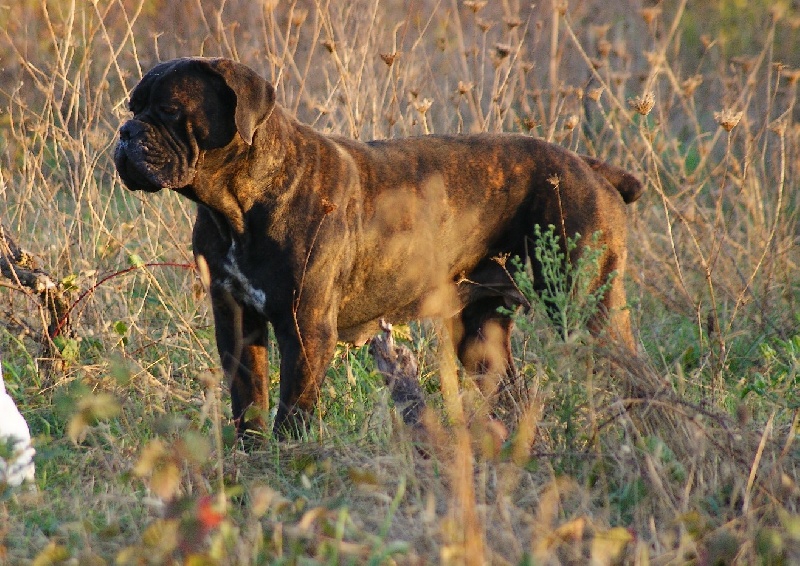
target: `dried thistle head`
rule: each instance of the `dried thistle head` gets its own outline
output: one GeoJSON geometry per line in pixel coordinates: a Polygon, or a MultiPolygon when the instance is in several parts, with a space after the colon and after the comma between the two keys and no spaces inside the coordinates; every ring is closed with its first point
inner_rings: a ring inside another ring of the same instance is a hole
{"type": "Polygon", "coordinates": [[[769,129],[782,137],[784,135],[787,129],[787,122],[785,118],[779,118],[771,123],[769,126],[769,129]]]}
{"type": "Polygon", "coordinates": [[[741,66],[744,73],[750,73],[758,62],[758,58],[756,57],[737,56],[732,58],[731,61],[733,64],[741,66]]]}
{"type": "Polygon", "coordinates": [[[781,71],[781,75],[787,78],[790,85],[795,85],[799,79],[800,81],[800,69],[796,69],[782,68],[781,71]]]}
{"type": "Polygon", "coordinates": [[[527,116],[523,118],[522,117],[521,122],[522,126],[526,128],[529,132],[539,126],[539,122],[533,116],[527,116]]]}
{"type": "Polygon", "coordinates": [[[476,13],[486,6],[489,0],[465,0],[463,5],[469,9],[474,13],[476,13]]]}
{"type": "Polygon", "coordinates": [[[608,32],[611,28],[611,24],[591,24],[590,29],[591,36],[596,38],[598,40],[606,38],[608,32]]]}
{"type": "Polygon", "coordinates": [[[335,43],[331,40],[329,40],[325,39],[327,40],[322,40],[321,43],[329,53],[333,53],[335,50],[335,43]]]}
{"type": "MultiPolygon", "coordinates": [[[[297,8],[292,13],[291,18],[291,22],[294,27],[298,27],[302,25],[306,20],[309,13],[307,9],[297,8]]],[[[275,2],[276,5],[279,2],[275,2]]]]}
{"type": "Polygon", "coordinates": [[[480,18],[476,18],[476,24],[480,30],[484,33],[488,32],[488,31],[494,24],[494,22],[490,20],[485,20],[480,18]]]}
{"type": "Polygon", "coordinates": [[[503,21],[510,30],[515,28],[519,26],[523,23],[519,17],[515,16],[504,17],[503,21]]]}
{"type": "Polygon", "coordinates": [[[496,43],[495,46],[495,52],[496,56],[500,59],[504,59],[510,55],[512,48],[510,44],[504,43],[496,43]]]}
{"type": "Polygon", "coordinates": [[[427,98],[423,98],[425,99],[414,101],[414,108],[422,115],[426,114],[431,107],[434,100],[427,98]]]}
{"type": "Polygon", "coordinates": [[[604,90],[604,87],[597,87],[590,90],[586,93],[587,97],[596,102],[599,100],[604,90]]]}
{"type": "Polygon", "coordinates": [[[683,90],[684,95],[688,97],[692,96],[696,89],[702,84],[703,80],[703,76],[699,74],[696,74],[684,80],[681,85],[683,90]]]}
{"type": "Polygon", "coordinates": [[[600,39],[597,43],[597,49],[598,55],[602,58],[607,58],[611,52],[612,46],[611,42],[606,39],[600,39]]]}
{"type": "Polygon", "coordinates": [[[390,67],[392,66],[396,58],[400,56],[402,52],[396,51],[392,53],[381,53],[380,56],[386,65],[390,67]]]}
{"type": "Polygon", "coordinates": [[[510,256],[510,254],[508,253],[503,253],[493,257],[492,260],[502,267],[505,268],[505,267],[510,256]]]}
{"type": "Polygon", "coordinates": [[[663,52],[659,51],[646,51],[644,54],[646,59],[651,66],[660,66],[664,65],[665,61],[665,56],[663,52]]]}
{"type": "Polygon", "coordinates": [[[714,117],[718,124],[729,133],[739,122],[743,114],[743,111],[736,112],[729,108],[714,113],[714,117]]]}
{"type": "Polygon", "coordinates": [[[663,12],[660,6],[653,6],[651,7],[643,8],[640,10],[640,14],[648,26],[663,12]]]}
{"type": "Polygon", "coordinates": [[[655,104],[655,97],[653,92],[648,91],[639,96],[628,100],[628,104],[638,113],[644,116],[649,115],[655,104]]]}
{"type": "Polygon", "coordinates": [[[462,95],[466,94],[474,88],[474,83],[470,82],[458,81],[458,94],[462,95]]]}
{"type": "Polygon", "coordinates": [[[564,122],[563,126],[565,130],[572,131],[577,126],[579,122],[579,118],[577,114],[572,114],[568,116],[564,122]]]}

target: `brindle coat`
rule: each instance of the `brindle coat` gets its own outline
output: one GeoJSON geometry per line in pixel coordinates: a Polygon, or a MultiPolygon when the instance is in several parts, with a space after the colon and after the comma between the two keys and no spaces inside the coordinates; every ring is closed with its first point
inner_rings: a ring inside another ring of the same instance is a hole
{"type": "Polygon", "coordinates": [[[525,135],[489,135],[430,136],[367,142],[324,135],[297,121],[275,102],[274,87],[247,67],[229,60],[193,58],[168,61],[150,70],[132,92],[129,106],[135,116],[122,126],[114,160],[123,182],[132,190],[172,189],[199,204],[192,242],[198,263],[208,265],[218,350],[231,386],[233,413],[240,431],[263,428],[268,401],[267,323],[272,323],[281,355],[280,401],[274,426],[277,433],[295,429],[316,404],[323,379],[338,340],[361,344],[377,331],[379,319],[397,323],[429,316],[447,319],[455,349],[468,373],[509,377],[514,371],[509,339],[512,322],[497,309],[522,304],[521,296],[496,258],[507,254],[526,257],[532,248],[533,225],[553,225],[570,235],[603,232],[599,243],[605,246],[595,287],[616,271],[593,330],[607,323],[611,335],[627,347],[634,347],[623,284],[627,237],[625,204],[641,195],[641,183],[621,169],[525,135]],[[264,411],[247,412],[251,406],[264,411]]]}

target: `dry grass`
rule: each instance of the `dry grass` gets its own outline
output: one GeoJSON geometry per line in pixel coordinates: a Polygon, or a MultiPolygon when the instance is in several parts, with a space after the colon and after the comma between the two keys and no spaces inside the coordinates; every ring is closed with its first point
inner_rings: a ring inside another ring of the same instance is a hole
{"type": "Polygon", "coordinates": [[[0,500],[0,564],[359,563],[791,564],[800,560],[800,452],[797,446],[800,351],[798,208],[800,137],[796,106],[800,63],[792,47],[800,14],[780,3],[719,1],[703,6],[678,0],[635,11],[625,2],[522,3],[445,0],[252,2],[23,0],[0,8],[0,220],[71,293],[74,336],[45,337],[46,310],[10,280],[0,286],[0,342],[9,392],[19,400],[37,438],[37,489],[0,500]],[[191,267],[190,234],[194,207],[171,193],[147,198],[126,193],[115,174],[110,156],[130,88],[158,59],[197,54],[231,56],[253,66],[276,84],[281,103],[317,129],[365,139],[437,132],[522,131],[610,160],[646,180],[647,194],[630,209],[629,298],[642,353],[634,359],[585,340],[566,343],[536,314],[516,345],[527,395],[515,397],[524,427],[507,444],[482,420],[477,389],[459,376],[450,354],[436,350],[436,333],[425,325],[409,330],[431,402],[429,458],[423,458],[394,413],[366,352],[342,348],[330,372],[314,431],[304,443],[267,443],[249,456],[233,448],[207,301],[191,267]]]}

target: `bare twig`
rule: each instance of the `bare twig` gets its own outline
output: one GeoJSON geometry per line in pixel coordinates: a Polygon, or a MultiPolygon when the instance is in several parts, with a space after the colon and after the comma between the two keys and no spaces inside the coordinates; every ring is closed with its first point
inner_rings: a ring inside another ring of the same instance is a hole
{"type": "Polygon", "coordinates": [[[22,249],[11,236],[9,232],[4,226],[0,225],[0,272],[3,276],[16,284],[18,288],[36,296],[37,300],[49,315],[49,322],[46,335],[51,339],[56,335],[58,329],[65,334],[71,334],[71,328],[67,316],[69,309],[69,303],[67,294],[62,283],[56,280],[49,274],[38,267],[32,255],[22,249]]]}

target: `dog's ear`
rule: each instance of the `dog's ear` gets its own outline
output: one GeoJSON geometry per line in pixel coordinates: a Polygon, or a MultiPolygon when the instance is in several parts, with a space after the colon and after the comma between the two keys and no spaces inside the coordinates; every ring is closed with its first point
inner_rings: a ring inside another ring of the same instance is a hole
{"type": "Polygon", "coordinates": [[[255,131],[269,116],[273,109],[275,102],[275,90],[272,84],[245,65],[228,59],[211,59],[206,62],[210,70],[222,77],[226,84],[234,93],[236,97],[235,122],[237,130],[242,138],[248,145],[252,144],[255,131]]]}

